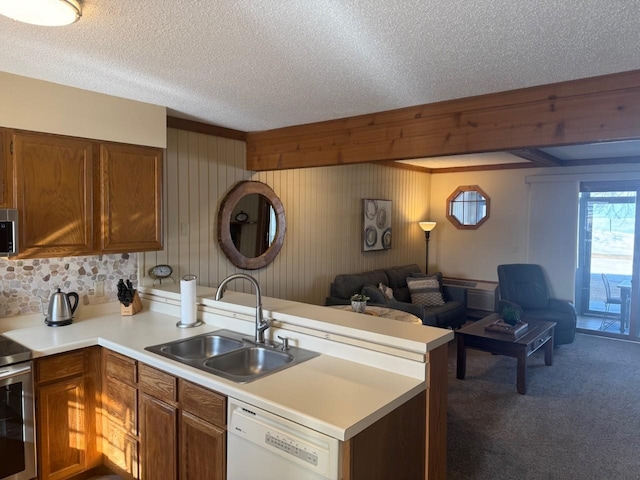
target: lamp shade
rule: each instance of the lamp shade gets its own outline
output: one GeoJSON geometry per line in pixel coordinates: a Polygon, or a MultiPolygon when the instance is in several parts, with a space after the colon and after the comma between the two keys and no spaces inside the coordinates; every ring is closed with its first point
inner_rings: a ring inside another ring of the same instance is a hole
{"type": "Polygon", "coordinates": [[[81,16],[81,8],[79,2],[75,0],[0,0],[0,14],[8,17],[14,20],[26,23],[43,26],[60,26],[72,24],[78,20],[81,16]]]}
{"type": "Polygon", "coordinates": [[[435,228],[436,224],[436,222],[419,222],[419,224],[423,231],[428,232],[429,232],[435,228]]]}

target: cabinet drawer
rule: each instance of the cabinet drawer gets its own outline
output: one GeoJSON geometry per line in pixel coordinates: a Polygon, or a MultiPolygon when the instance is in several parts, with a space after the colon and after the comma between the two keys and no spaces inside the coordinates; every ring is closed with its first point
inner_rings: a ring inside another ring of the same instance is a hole
{"type": "Polygon", "coordinates": [[[141,390],[157,398],[166,402],[171,402],[175,403],[177,399],[177,381],[176,377],[144,364],[139,364],[139,385],[141,390]]]}
{"type": "Polygon", "coordinates": [[[42,383],[73,376],[84,375],[84,350],[78,350],[70,352],[56,355],[39,359],[36,364],[36,382],[42,383]]]}
{"type": "Polygon", "coordinates": [[[226,396],[187,381],[180,379],[180,383],[179,396],[181,409],[209,422],[224,426],[226,423],[226,396]]]}
{"type": "Polygon", "coordinates": [[[107,377],[114,378],[128,385],[135,386],[137,382],[137,374],[136,361],[127,357],[111,351],[105,350],[105,370],[107,377]]]}
{"type": "Polygon", "coordinates": [[[124,430],[124,431],[133,435],[137,435],[137,392],[135,388],[124,384],[108,377],[105,383],[105,387],[106,395],[104,400],[105,404],[103,407],[109,421],[113,424],[124,430]]]}

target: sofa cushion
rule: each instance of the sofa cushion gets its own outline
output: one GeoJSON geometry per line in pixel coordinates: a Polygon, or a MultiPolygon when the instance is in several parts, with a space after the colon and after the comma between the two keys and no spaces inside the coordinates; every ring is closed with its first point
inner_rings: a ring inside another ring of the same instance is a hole
{"type": "Polygon", "coordinates": [[[412,303],[428,306],[441,306],[445,304],[437,278],[419,278],[407,277],[407,282],[411,297],[412,303]]]}
{"type": "Polygon", "coordinates": [[[379,288],[374,285],[370,284],[369,285],[365,285],[362,289],[361,293],[366,296],[370,298],[369,303],[373,304],[386,305],[387,303],[387,299],[383,293],[381,292],[379,288]]]}
{"type": "Polygon", "coordinates": [[[394,299],[393,290],[392,288],[382,283],[379,283],[378,287],[379,289],[383,294],[386,298],[388,300],[392,300],[394,299]]]}
{"type": "Polygon", "coordinates": [[[416,278],[433,278],[437,279],[441,292],[444,294],[442,282],[442,273],[440,272],[435,273],[431,274],[427,274],[422,272],[413,272],[415,273],[411,273],[411,277],[416,278]]]}
{"type": "Polygon", "coordinates": [[[447,301],[444,305],[436,307],[429,307],[428,310],[437,317],[437,326],[440,327],[460,328],[466,321],[466,308],[463,303],[456,301],[447,301]]]}
{"type": "Polygon", "coordinates": [[[383,282],[393,289],[395,299],[402,302],[411,302],[411,297],[406,280],[412,273],[416,273],[421,271],[419,266],[416,264],[389,268],[384,270],[388,278],[388,282],[383,282]]]}
{"type": "Polygon", "coordinates": [[[373,271],[355,274],[345,274],[337,275],[334,281],[331,285],[330,292],[331,297],[343,298],[348,300],[353,294],[360,293],[365,285],[377,285],[381,282],[387,284],[389,279],[383,270],[375,270],[373,271]]]}

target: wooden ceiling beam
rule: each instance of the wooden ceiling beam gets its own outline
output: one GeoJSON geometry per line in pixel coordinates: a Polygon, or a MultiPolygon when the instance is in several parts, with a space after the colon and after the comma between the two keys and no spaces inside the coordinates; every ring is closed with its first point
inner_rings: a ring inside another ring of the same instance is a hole
{"type": "Polygon", "coordinates": [[[519,157],[530,161],[536,165],[534,166],[547,167],[554,167],[563,166],[563,161],[549,154],[538,149],[526,149],[524,150],[513,150],[508,152],[519,157]]]}
{"type": "Polygon", "coordinates": [[[382,165],[398,169],[414,171],[422,173],[433,173],[434,169],[426,167],[422,167],[417,165],[402,163],[395,161],[383,161],[374,163],[378,165],[382,165]]]}
{"type": "Polygon", "coordinates": [[[554,146],[640,138],[640,70],[454,100],[335,120],[247,134],[247,169],[257,171],[360,163],[509,150],[521,150],[545,146],[554,146]]]}
{"type": "Polygon", "coordinates": [[[171,116],[167,116],[167,127],[199,133],[221,137],[235,140],[246,141],[247,132],[245,132],[218,126],[171,116]]]}

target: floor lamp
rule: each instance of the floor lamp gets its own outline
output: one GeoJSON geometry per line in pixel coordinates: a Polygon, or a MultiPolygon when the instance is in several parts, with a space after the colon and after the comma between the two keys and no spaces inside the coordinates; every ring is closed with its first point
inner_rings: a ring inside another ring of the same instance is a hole
{"type": "Polygon", "coordinates": [[[425,233],[426,250],[426,254],[425,273],[429,273],[428,272],[429,245],[430,233],[435,227],[437,222],[419,222],[420,226],[425,233]]]}

